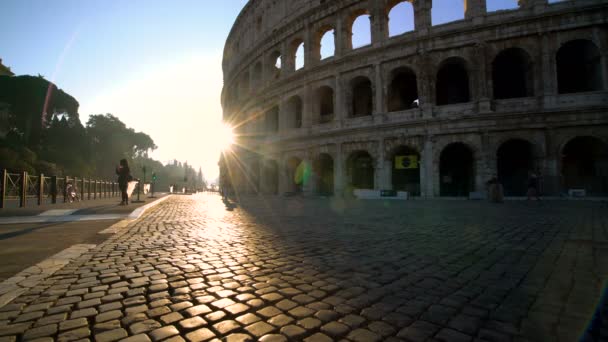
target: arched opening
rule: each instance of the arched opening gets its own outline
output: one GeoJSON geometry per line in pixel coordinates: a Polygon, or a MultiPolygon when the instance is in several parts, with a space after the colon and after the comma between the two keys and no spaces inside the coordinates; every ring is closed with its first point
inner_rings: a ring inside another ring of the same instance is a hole
{"type": "Polygon", "coordinates": [[[266,161],[264,173],[265,173],[265,183],[264,190],[265,188],[265,193],[270,194],[278,194],[279,180],[278,166],[277,162],[273,160],[268,160],[270,161],[266,161]]]}
{"type": "Polygon", "coordinates": [[[348,168],[351,184],[354,189],[374,189],[374,171],[373,158],[365,151],[357,151],[351,155],[348,161],[348,168]]]}
{"type": "Polygon", "coordinates": [[[604,196],[608,195],[608,144],[597,138],[589,136],[584,136],[572,139],[565,145],[562,151],[562,166],[563,190],[567,191],[571,189],[585,189],[587,195],[598,196],[604,196]]]}
{"type": "Polygon", "coordinates": [[[445,105],[469,102],[470,100],[468,73],[463,59],[456,57],[452,57],[445,60],[442,64],[437,74],[436,89],[436,101],[437,105],[445,105]]]}
{"type": "Polygon", "coordinates": [[[393,190],[400,191],[406,191],[413,196],[420,196],[420,154],[415,150],[406,146],[399,146],[393,151],[392,158],[392,182],[393,190]]]}
{"type": "Polygon", "coordinates": [[[401,68],[394,71],[392,80],[390,84],[388,92],[387,107],[389,112],[400,111],[418,107],[418,102],[417,81],[415,73],[410,68],[401,68]]]}
{"type": "Polygon", "coordinates": [[[518,0],[486,0],[486,4],[487,12],[491,12],[503,10],[509,10],[518,9],[519,7],[518,0]]]}
{"type": "Polygon", "coordinates": [[[303,104],[301,98],[298,96],[292,96],[287,102],[288,122],[290,128],[302,128],[302,112],[303,104]]]}
{"type": "Polygon", "coordinates": [[[254,86],[255,87],[259,86],[262,82],[262,64],[261,62],[257,62],[253,68],[252,79],[254,86]]]}
{"type": "Polygon", "coordinates": [[[329,58],[335,56],[335,30],[332,28],[328,28],[321,36],[319,48],[320,56],[321,60],[329,58]]]}
{"type": "Polygon", "coordinates": [[[282,57],[280,52],[279,51],[275,51],[270,55],[270,59],[269,64],[271,66],[267,69],[270,71],[270,76],[269,78],[275,79],[279,77],[281,73],[282,65],[282,57]]]}
{"type": "Polygon", "coordinates": [[[455,21],[462,20],[465,18],[465,13],[464,0],[432,0],[431,19],[433,26],[455,21]]]}
{"type": "Polygon", "coordinates": [[[464,143],[452,143],[445,148],[441,153],[440,160],[440,196],[452,196],[467,197],[474,188],[474,161],[473,152],[464,143]]]}
{"type": "Polygon", "coordinates": [[[333,118],[334,114],[334,92],[332,88],[328,86],[321,86],[317,91],[317,98],[319,109],[319,122],[322,123],[330,122],[333,118]]]}
{"type": "Polygon", "coordinates": [[[300,40],[297,40],[292,44],[293,48],[293,54],[295,70],[298,70],[303,68],[305,64],[305,49],[304,42],[300,40]]]}
{"type": "Polygon", "coordinates": [[[296,193],[300,193],[303,191],[304,185],[306,181],[309,176],[309,171],[307,170],[306,163],[300,159],[296,157],[292,157],[288,159],[286,167],[287,178],[288,192],[296,193]]]}
{"type": "Polygon", "coordinates": [[[265,122],[266,132],[272,133],[277,132],[278,132],[279,126],[279,110],[276,106],[266,112],[264,118],[265,118],[265,122]]]}
{"type": "Polygon", "coordinates": [[[414,30],[414,11],[412,3],[408,1],[395,1],[388,14],[388,19],[389,37],[392,37],[406,33],[414,30]]]}
{"type": "Polygon", "coordinates": [[[533,69],[531,59],[527,52],[519,48],[509,48],[499,53],[494,60],[492,64],[493,86],[494,98],[499,99],[506,99],[533,96],[533,69]]]}
{"type": "Polygon", "coordinates": [[[353,117],[356,117],[372,115],[373,109],[373,96],[372,83],[367,77],[361,76],[357,77],[351,81],[352,95],[352,105],[351,112],[353,117]]]}
{"type": "Polygon", "coordinates": [[[350,41],[352,49],[355,49],[370,45],[371,45],[371,23],[370,16],[368,13],[364,13],[358,15],[353,21],[351,28],[351,39],[350,41]]]}
{"type": "Polygon", "coordinates": [[[527,184],[529,173],[535,169],[533,147],[531,143],[527,141],[519,139],[512,139],[502,144],[497,151],[497,176],[499,181],[503,186],[505,196],[524,196],[527,191],[527,184]]]}
{"type": "Polygon", "coordinates": [[[317,193],[320,195],[329,196],[333,195],[334,191],[334,165],[333,158],[329,154],[323,153],[315,160],[313,167],[314,172],[316,176],[317,186],[317,193]]]}
{"type": "Polygon", "coordinates": [[[585,40],[574,40],[566,43],[557,51],[556,62],[558,85],[558,92],[561,94],[602,90],[603,84],[601,65],[601,56],[598,48],[591,41],[585,40]]]}

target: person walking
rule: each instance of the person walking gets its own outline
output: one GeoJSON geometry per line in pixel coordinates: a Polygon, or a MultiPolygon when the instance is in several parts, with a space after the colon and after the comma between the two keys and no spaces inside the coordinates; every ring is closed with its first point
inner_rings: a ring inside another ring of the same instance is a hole
{"type": "Polygon", "coordinates": [[[116,168],[116,173],[118,176],[118,180],[119,188],[121,192],[122,200],[120,205],[128,205],[129,199],[127,191],[128,187],[128,183],[132,180],[132,176],[131,176],[129,167],[126,159],[121,159],[119,164],[116,168]]]}
{"type": "Polygon", "coordinates": [[[534,196],[537,201],[540,201],[539,180],[538,175],[534,172],[530,172],[529,179],[528,178],[527,196],[527,200],[530,201],[534,196]]]}

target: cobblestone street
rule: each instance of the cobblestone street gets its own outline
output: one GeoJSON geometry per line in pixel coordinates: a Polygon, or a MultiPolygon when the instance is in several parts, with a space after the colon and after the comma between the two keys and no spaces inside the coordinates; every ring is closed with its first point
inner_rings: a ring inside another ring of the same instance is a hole
{"type": "MultiPolygon", "coordinates": [[[[87,339],[94,341],[204,341],[216,338],[231,341],[259,340],[354,341],[577,341],[591,320],[608,277],[608,207],[602,202],[548,201],[543,203],[509,202],[502,205],[469,201],[369,201],[349,203],[326,199],[276,198],[245,198],[234,208],[225,206],[217,195],[175,196],[151,209],[141,218],[0,309],[0,342],[29,341],[71,341],[87,339]]],[[[608,337],[604,320],[602,334],[608,337]]]]}

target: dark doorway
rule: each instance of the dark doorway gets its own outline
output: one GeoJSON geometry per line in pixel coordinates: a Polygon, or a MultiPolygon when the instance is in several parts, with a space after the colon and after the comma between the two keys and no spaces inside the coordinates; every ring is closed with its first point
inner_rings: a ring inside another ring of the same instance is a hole
{"type": "Polygon", "coordinates": [[[372,86],[371,82],[368,78],[364,77],[356,77],[352,82],[352,115],[355,117],[372,115],[373,107],[373,97],[372,86]]]}
{"type": "Polygon", "coordinates": [[[497,164],[498,178],[504,189],[505,196],[525,196],[527,189],[527,183],[529,172],[534,171],[534,161],[533,148],[532,144],[527,141],[519,139],[513,139],[502,144],[497,151],[497,164]]]}
{"type": "Polygon", "coordinates": [[[334,191],[334,165],[333,158],[329,155],[324,153],[319,156],[315,162],[314,169],[317,179],[317,188],[318,194],[322,195],[329,196],[333,195],[334,191]]]}
{"type": "Polygon", "coordinates": [[[556,63],[558,83],[558,92],[561,94],[602,90],[603,84],[601,65],[601,56],[598,48],[591,42],[587,40],[574,40],[564,44],[557,53],[556,59],[556,63]]]}
{"type": "Polygon", "coordinates": [[[332,120],[334,115],[334,92],[332,88],[328,86],[321,86],[317,91],[317,96],[319,108],[319,122],[324,123],[328,122],[332,120]]]}
{"type": "Polygon", "coordinates": [[[374,170],[373,159],[367,152],[363,151],[359,151],[352,154],[349,161],[349,168],[351,177],[352,185],[354,189],[374,189],[374,170]]]}
{"type": "Polygon", "coordinates": [[[533,75],[531,58],[524,50],[517,48],[510,48],[499,53],[492,63],[493,83],[494,99],[504,99],[526,97],[533,96],[533,75]]]}
{"type": "Polygon", "coordinates": [[[456,57],[452,57],[443,62],[443,63],[437,74],[436,91],[436,101],[437,105],[444,105],[462,103],[470,102],[469,81],[468,74],[466,69],[464,60],[456,57]]]}
{"type": "Polygon", "coordinates": [[[304,167],[302,160],[296,157],[293,157],[288,160],[287,165],[287,176],[288,192],[299,193],[303,191],[304,179],[304,174],[302,169],[300,169],[304,167]]]}
{"type": "Polygon", "coordinates": [[[406,191],[413,196],[420,196],[420,154],[415,150],[405,146],[402,146],[395,149],[392,158],[392,182],[393,190],[400,191],[406,191]]]}
{"type": "Polygon", "coordinates": [[[440,196],[456,196],[467,197],[474,188],[474,160],[472,151],[463,143],[454,143],[447,146],[442,152],[440,158],[440,196]]]}
{"type": "Polygon", "coordinates": [[[608,145],[598,138],[586,136],[574,138],[565,145],[562,152],[562,173],[564,190],[575,189],[585,189],[588,195],[599,196],[604,196],[608,195],[608,145]]]}
{"type": "Polygon", "coordinates": [[[418,107],[417,99],[418,101],[417,84],[416,76],[413,71],[408,68],[402,68],[395,71],[389,88],[387,108],[389,112],[400,111],[418,107]]]}
{"type": "Polygon", "coordinates": [[[269,194],[278,194],[278,185],[279,181],[278,166],[276,161],[270,160],[265,163],[265,192],[269,194]]]}

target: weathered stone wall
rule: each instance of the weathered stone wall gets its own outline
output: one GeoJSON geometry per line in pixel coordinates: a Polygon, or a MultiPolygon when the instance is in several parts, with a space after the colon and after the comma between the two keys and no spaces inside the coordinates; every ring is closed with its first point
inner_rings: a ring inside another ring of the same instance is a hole
{"type": "Polygon", "coordinates": [[[304,193],[314,193],[318,188],[314,163],[323,152],[333,159],[333,187],[338,195],[351,185],[349,158],[356,151],[366,151],[373,160],[375,189],[391,189],[394,152],[399,146],[406,146],[420,153],[420,196],[433,197],[441,195],[442,180],[441,169],[441,152],[452,143],[464,143],[472,155],[471,175],[473,179],[470,191],[484,191],[486,181],[497,174],[497,151],[506,142],[519,139],[529,142],[534,170],[542,174],[544,193],[556,194],[563,190],[562,157],[564,146],[575,137],[592,136],[608,144],[608,32],[606,24],[608,4],[601,0],[564,1],[550,4],[545,0],[519,1],[520,9],[487,13],[485,0],[466,0],[465,19],[431,27],[431,0],[413,0],[415,30],[393,37],[388,36],[388,15],[390,8],[402,1],[384,0],[285,1],[257,0],[249,2],[238,18],[226,43],[224,59],[224,87],[222,99],[225,120],[236,126],[242,151],[236,151],[238,165],[228,165],[234,185],[238,191],[248,192],[265,191],[269,161],[277,168],[279,193],[289,190],[293,175],[288,173],[286,162],[295,156],[314,169],[304,187],[304,193]],[[601,87],[593,90],[559,94],[556,57],[564,43],[583,39],[597,47],[601,87]],[[494,93],[493,64],[499,53],[515,47],[526,56],[531,95],[498,100],[494,93]],[[469,98],[466,102],[437,105],[438,76],[444,66],[455,61],[468,75],[469,98]],[[389,113],[387,104],[395,71],[405,67],[415,75],[419,106],[389,113]],[[363,77],[371,82],[372,115],[353,117],[353,81],[363,77]],[[365,13],[370,15],[372,44],[356,49],[350,48],[351,25],[356,16],[365,13]],[[329,86],[334,91],[333,116],[320,118],[318,88],[329,86]],[[320,37],[328,29],[335,29],[335,52],[333,57],[321,60],[318,53],[320,37]],[[301,128],[293,125],[293,109],[287,101],[297,95],[303,102],[301,128]],[[279,109],[279,132],[268,132],[264,114],[272,108],[279,109]],[[305,42],[304,68],[295,71],[295,47],[299,41],[305,42]],[[281,70],[273,68],[277,55],[281,56],[281,70]]]}

